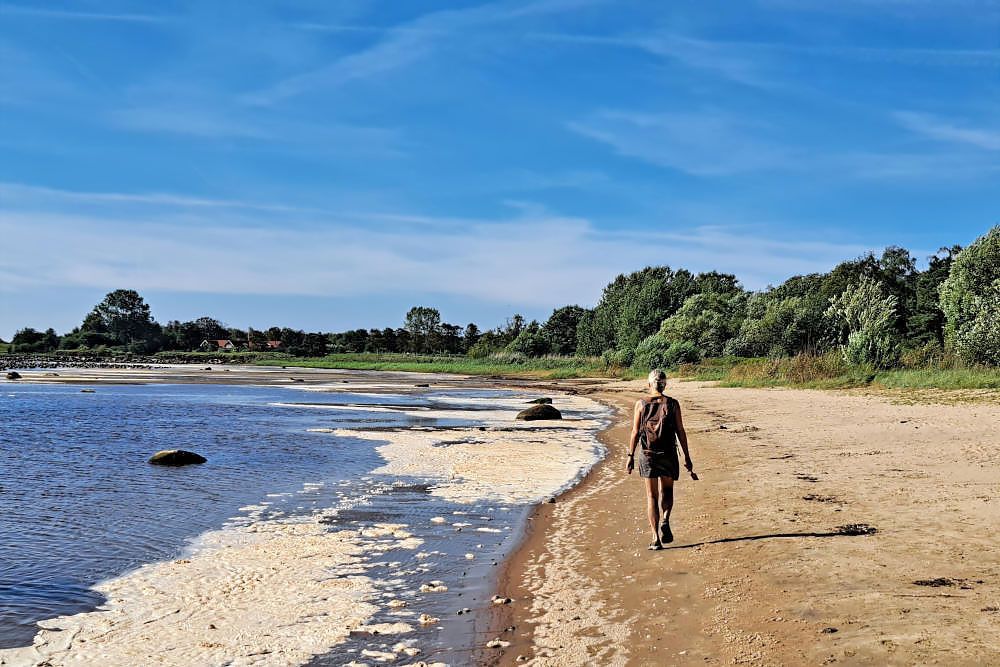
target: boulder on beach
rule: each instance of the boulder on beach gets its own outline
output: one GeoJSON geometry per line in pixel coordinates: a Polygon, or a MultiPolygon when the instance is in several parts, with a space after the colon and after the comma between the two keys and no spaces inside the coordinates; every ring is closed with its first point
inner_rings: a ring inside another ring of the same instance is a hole
{"type": "Polygon", "coordinates": [[[537,404],[552,404],[552,399],[548,397],[542,397],[528,401],[528,403],[537,404]]]}
{"type": "Polygon", "coordinates": [[[557,420],[562,419],[561,412],[550,404],[538,404],[518,413],[515,419],[528,421],[537,420],[557,420]]]}
{"type": "Polygon", "coordinates": [[[162,450],[157,452],[150,458],[148,462],[155,465],[174,466],[180,466],[192,464],[201,464],[207,462],[206,458],[196,453],[184,450],[162,450]]]}
{"type": "Polygon", "coordinates": [[[17,372],[15,371],[11,371],[6,373],[6,379],[10,380],[14,380],[21,379],[22,376],[17,372]]]}

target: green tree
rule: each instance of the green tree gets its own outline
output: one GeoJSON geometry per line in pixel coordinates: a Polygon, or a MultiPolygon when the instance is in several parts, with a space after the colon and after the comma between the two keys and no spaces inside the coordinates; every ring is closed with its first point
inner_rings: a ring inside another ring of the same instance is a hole
{"type": "Polygon", "coordinates": [[[413,352],[433,352],[433,346],[437,344],[440,335],[441,319],[440,312],[434,308],[419,306],[410,309],[405,316],[404,329],[410,334],[410,344],[413,352]]]}
{"type": "Polygon", "coordinates": [[[103,301],[95,307],[85,324],[96,323],[95,330],[104,329],[117,343],[128,345],[150,342],[159,335],[160,329],[151,316],[150,307],[135,290],[118,289],[107,294],[103,301]]]}
{"type": "Polygon", "coordinates": [[[942,248],[929,258],[928,268],[918,274],[915,283],[913,310],[907,321],[907,343],[912,347],[935,343],[943,348],[945,343],[944,336],[945,316],[940,304],[940,286],[948,277],[953,259],[961,250],[958,245],[947,248],[942,248]]]}
{"type": "Polygon", "coordinates": [[[865,277],[856,285],[851,285],[839,296],[832,299],[828,314],[840,323],[846,333],[846,342],[841,347],[845,362],[858,365],[868,365],[879,368],[890,366],[898,359],[899,347],[894,325],[896,316],[897,297],[888,293],[878,281],[865,277]]]}
{"type": "Polygon", "coordinates": [[[836,342],[836,327],[825,313],[829,306],[829,301],[824,302],[817,292],[799,288],[806,285],[806,281],[798,281],[787,289],[783,289],[787,284],[769,291],[752,295],[747,301],[746,314],[735,337],[725,344],[724,354],[748,357],[769,357],[791,356],[801,353],[817,353],[829,348],[836,342]]]}
{"type": "Polygon", "coordinates": [[[479,328],[475,323],[469,323],[465,328],[462,337],[462,344],[463,352],[469,353],[468,352],[478,341],[481,335],[479,328]]]}
{"type": "Polygon", "coordinates": [[[550,346],[549,341],[543,333],[539,324],[537,321],[533,321],[526,325],[521,331],[516,338],[507,345],[506,350],[511,353],[522,354],[529,357],[536,357],[546,355],[550,350],[550,346]]]}
{"type": "Polygon", "coordinates": [[[965,362],[1000,366],[1000,225],[992,229],[954,257],[947,278],[940,287],[940,305],[946,319],[944,330],[946,341],[965,362]]]}
{"type": "MultiPolygon", "coordinates": [[[[662,321],[677,311],[688,297],[700,291],[695,275],[683,269],[676,271],[667,266],[647,267],[634,273],[618,275],[604,290],[600,300],[592,313],[585,313],[581,318],[577,331],[577,352],[583,355],[598,355],[609,349],[635,349],[639,342],[658,330],[662,321]]],[[[706,282],[715,281],[720,274],[713,274],[712,278],[706,277],[706,282]]]]}
{"type": "Polygon", "coordinates": [[[587,311],[579,306],[575,305],[570,305],[555,309],[543,326],[541,330],[542,335],[547,339],[550,350],[553,354],[568,355],[576,354],[577,346],[577,331],[581,319],[587,311]]]}

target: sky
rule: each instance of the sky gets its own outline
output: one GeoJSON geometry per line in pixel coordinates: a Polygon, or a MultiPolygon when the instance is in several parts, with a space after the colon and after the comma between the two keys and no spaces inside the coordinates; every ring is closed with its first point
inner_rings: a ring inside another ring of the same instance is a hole
{"type": "Polygon", "coordinates": [[[895,244],[923,259],[943,246],[968,244],[1000,220],[1000,0],[785,0],[634,2],[623,0],[498,0],[494,2],[254,1],[0,2],[0,339],[25,326],[69,331],[112,288],[138,289],[160,322],[211,315],[235,327],[283,325],[312,330],[399,326],[410,305],[437,306],[446,322],[493,327],[515,312],[540,319],[564,304],[594,305],[613,276],[654,264],[734,273],[751,290],[895,244]]]}

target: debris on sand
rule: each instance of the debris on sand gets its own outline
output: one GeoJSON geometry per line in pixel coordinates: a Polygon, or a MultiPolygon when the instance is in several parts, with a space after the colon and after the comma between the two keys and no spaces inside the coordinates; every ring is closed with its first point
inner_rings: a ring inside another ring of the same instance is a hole
{"type": "Polygon", "coordinates": [[[492,598],[492,604],[497,605],[503,605],[512,603],[514,601],[510,598],[497,595],[492,598]]]}
{"type": "MultiPolygon", "coordinates": [[[[913,581],[914,585],[929,587],[953,587],[957,586],[966,590],[971,590],[973,587],[969,580],[960,578],[939,577],[931,579],[921,579],[913,581]]],[[[982,584],[983,580],[978,580],[974,583],[982,584]]]]}
{"type": "Polygon", "coordinates": [[[505,648],[510,646],[510,642],[504,641],[499,638],[495,638],[486,644],[486,647],[491,648],[505,648]]]}
{"type": "Polygon", "coordinates": [[[878,533],[877,528],[863,523],[857,523],[838,526],[836,532],[841,535],[850,536],[855,536],[872,535],[878,533]]]}
{"type": "Polygon", "coordinates": [[[430,582],[426,584],[421,585],[420,590],[422,592],[446,592],[448,588],[443,581],[436,580],[430,582]]]}

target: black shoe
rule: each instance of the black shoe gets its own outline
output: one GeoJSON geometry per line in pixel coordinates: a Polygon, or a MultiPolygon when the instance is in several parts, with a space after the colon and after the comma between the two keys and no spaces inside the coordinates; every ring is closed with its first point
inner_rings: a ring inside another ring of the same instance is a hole
{"type": "Polygon", "coordinates": [[[663,547],[661,543],[657,541],[650,544],[647,548],[649,550],[661,550],[664,548],[663,547]]]}
{"type": "Polygon", "coordinates": [[[660,527],[660,532],[661,542],[665,544],[670,543],[674,540],[674,538],[669,525],[669,521],[665,520],[660,527]]]}

